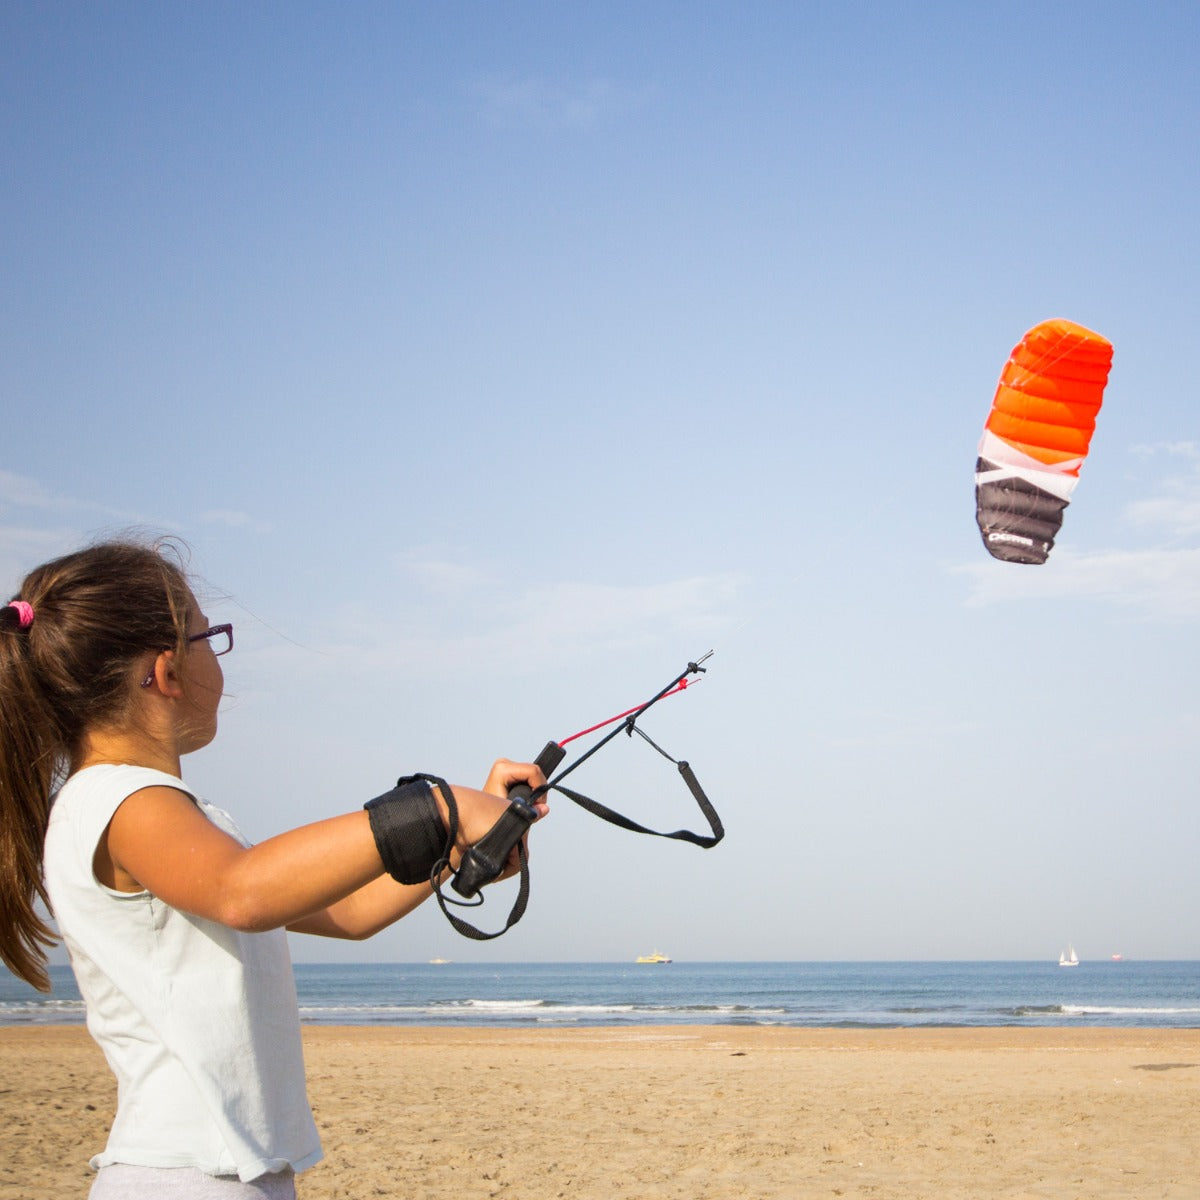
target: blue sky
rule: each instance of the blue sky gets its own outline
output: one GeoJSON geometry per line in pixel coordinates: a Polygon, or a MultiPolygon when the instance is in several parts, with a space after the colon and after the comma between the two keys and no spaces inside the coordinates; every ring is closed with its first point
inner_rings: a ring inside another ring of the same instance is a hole
{"type": "MultiPolygon", "coordinates": [[[[188,779],[256,838],[357,805],[416,768],[477,784],[496,755],[517,757],[643,699],[711,647],[705,685],[660,706],[645,727],[672,754],[689,759],[727,823],[727,841],[711,852],[612,831],[562,799],[535,835],[531,910],[514,932],[487,946],[461,941],[431,906],[366,945],[296,944],[296,958],[624,959],[655,948],[689,959],[1045,958],[1073,939],[1083,957],[1199,957],[1197,632],[1200,619],[1200,430],[1197,419],[1199,11],[1194,5],[605,4],[21,4],[0,9],[0,404],[0,576],[13,591],[28,566],[103,533],[136,526],[185,538],[212,617],[237,625],[219,740],[185,765],[188,779]],[[1115,343],[1115,363],[1093,447],[1050,562],[1027,569],[990,560],[974,528],[974,452],[1004,358],[1026,328],[1055,315],[1095,328],[1115,343]]],[[[669,764],[622,738],[575,776],[576,785],[660,828],[697,821],[669,764]]],[[[505,891],[479,917],[494,928],[508,909],[505,891]]]]}

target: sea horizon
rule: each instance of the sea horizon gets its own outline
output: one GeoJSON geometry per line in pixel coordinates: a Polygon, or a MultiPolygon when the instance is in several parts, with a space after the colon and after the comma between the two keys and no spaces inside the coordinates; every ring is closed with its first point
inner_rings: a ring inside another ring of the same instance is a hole
{"type": "MultiPolygon", "coordinates": [[[[304,1024],[514,1027],[741,1025],[876,1028],[919,1026],[1102,1026],[1172,1028],[1200,1028],[1200,960],[1103,959],[1063,968],[1056,960],[926,960],[607,962],[488,962],[294,963],[300,1017],[304,1024]]],[[[0,978],[0,1025],[81,1024],[86,1015],[68,965],[51,966],[53,993],[41,995],[7,973],[0,978]]]]}

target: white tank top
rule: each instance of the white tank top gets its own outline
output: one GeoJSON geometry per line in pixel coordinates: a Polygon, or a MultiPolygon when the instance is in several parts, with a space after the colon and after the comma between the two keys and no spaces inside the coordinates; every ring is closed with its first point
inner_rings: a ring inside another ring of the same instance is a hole
{"type": "Polygon", "coordinates": [[[189,795],[212,823],[247,845],[229,815],[200,800],[175,776],[142,767],[102,765],[87,768],[68,779],[54,798],[45,842],[44,873],[52,908],[86,1006],[89,1031],[101,1047],[118,1081],[118,1109],[105,1150],[91,1160],[94,1168],[116,1163],[164,1167],[194,1167],[213,1175],[236,1175],[247,1181],[288,1167],[299,1172],[322,1158],[319,1138],[307,1103],[297,1001],[285,931],[246,933],[173,909],[148,892],[124,893],[105,887],[93,875],[94,852],[115,811],[130,794],[148,786],[168,786],[189,795]]]}

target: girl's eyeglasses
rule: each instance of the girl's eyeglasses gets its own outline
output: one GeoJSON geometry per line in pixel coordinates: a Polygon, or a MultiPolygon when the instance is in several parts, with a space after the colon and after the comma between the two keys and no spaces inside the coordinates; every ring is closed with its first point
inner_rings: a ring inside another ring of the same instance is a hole
{"type": "Polygon", "coordinates": [[[212,627],[205,631],[195,635],[191,635],[186,639],[189,643],[208,639],[214,655],[219,656],[226,654],[233,648],[233,624],[221,624],[212,627]]]}
{"type": "MultiPolygon", "coordinates": [[[[187,640],[189,644],[197,641],[208,640],[215,656],[220,656],[229,652],[233,647],[233,625],[227,623],[214,626],[200,633],[188,636],[187,640]]],[[[141,684],[142,688],[151,686],[154,679],[153,667],[141,684]]]]}

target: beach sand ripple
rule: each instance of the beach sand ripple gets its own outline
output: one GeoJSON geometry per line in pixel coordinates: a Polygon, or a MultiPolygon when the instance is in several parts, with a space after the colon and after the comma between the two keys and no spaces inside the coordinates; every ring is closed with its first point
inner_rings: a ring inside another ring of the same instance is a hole
{"type": "MultiPolygon", "coordinates": [[[[311,1097],[327,1158],[299,1179],[300,1200],[365,1200],[374,1196],[426,1200],[598,1200],[613,1196],[652,1200],[729,1200],[824,1197],[961,1200],[1104,1200],[1135,1197],[1194,1200],[1200,1193],[1200,1030],[929,1029],[861,1030],[728,1027],[551,1030],[313,1027],[304,1029],[311,1097]]],[[[103,1145],[116,1091],[102,1057],[81,1027],[0,1028],[4,1073],[0,1102],[6,1153],[0,1157],[0,1200],[83,1200],[89,1185],[88,1157],[103,1145]]]]}

